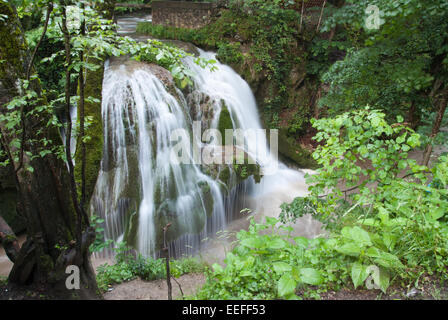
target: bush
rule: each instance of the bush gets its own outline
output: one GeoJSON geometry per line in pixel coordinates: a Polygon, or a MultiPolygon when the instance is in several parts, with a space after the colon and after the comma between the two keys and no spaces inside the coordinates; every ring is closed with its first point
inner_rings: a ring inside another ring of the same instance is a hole
{"type": "Polygon", "coordinates": [[[215,264],[208,274],[207,282],[195,298],[202,299],[271,299],[280,298],[293,299],[310,297],[318,298],[320,292],[351,285],[355,288],[370,284],[386,293],[391,282],[416,285],[423,274],[435,274],[442,280],[448,280],[448,157],[441,157],[432,170],[408,158],[408,152],[419,145],[419,135],[400,124],[389,125],[385,120],[385,114],[375,110],[366,109],[341,115],[333,119],[321,119],[313,123],[319,131],[315,138],[322,143],[312,155],[321,166],[315,175],[308,177],[311,193],[307,198],[297,198],[290,204],[283,204],[281,218],[284,224],[308,213],[321,221],[328,232],[327,236],[314,239],[294,238],[290,236],[291,228],[272,218],[267,218],[266,224],[257,224],[252,220],[249,230],[239,232],[235,249],[226,256],[225,267],[215,264]],[[344,192],[343,184],[351,189],[351,193],[344,192]]]}
{"type": "MultiPolygon", "coordinates": [[[[97,281],[98,285],[101,290],[106,291],[109,286],[138,278],[147,281],[151,281],[166,278],[166,264],[165,259],[144,258],[140,253],[136,258],[131,248],[127,247],[125,243],[121,241],[116,248],[116,264],[112,265],[104,264],[98,268],[97,281]]],[[[179,277],[188,273],[198,273],[205,272],[207,268],[206,264],[193,257],[188,257],[182,259],[170,261],[170,268],[172,277],[179,277]]]]}

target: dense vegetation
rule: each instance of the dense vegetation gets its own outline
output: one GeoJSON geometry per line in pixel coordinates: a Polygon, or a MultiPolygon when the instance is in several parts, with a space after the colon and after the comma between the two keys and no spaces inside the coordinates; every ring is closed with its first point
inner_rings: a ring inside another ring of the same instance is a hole
{"type": "MultiPolygon", "coordinates": [[[[90,73],[103,68],[103,63],[108,57],[128,55],[137,60],[155,63],[171,71],[180,88],[187,85],[189,80],[181,60],[186,54],[183,50],[167,46],[157,41],[137,42],[133,39],[116,36],[116,26],[110,19],[109,1],[97,1],[93,7],[88,1],[67,2],[63,1],[2,1],[0,3],[0,30],[3,36],[0,54],[0,75],[2,91],[0,122],[2,145],[0,150],[2,163],[14,178],[20,201],[21,214],[26,218],[27,241],[21,248],[7,224],[1,219],[1,235],[4,246],[14,264],[8,280],[13,284],[30,284],[46,286],[50,292],[66,291],[60,295],[71,298],[93,298],[98,296],[97,286],[89,260],[89,248],[95,239],[95,231],[91,225],[87,210],[89,196],[86,191],[87,147],[90,138],[88,129],[91,119],[86,116],[86,106],[92,104],[99,108],[99,99],[91,96],[84,80],[90,73]],[[82,290],[74,293],[65,290],[65,267],[73,264],[80,266],[82,290]],[[79,175],[75,175],[71,149],[71,136],[79,140],[79,175]],[[79,122],[73,123],[68,115],[73,104],[78,106],[79,122]],[[65,142],[60,138],[59,129],[65,133],[65,142]]],[[[196,60],[205,67],[208,61],[196,60]]]]}
{"type": "MultiPolygon", "coordinates": [[[[221,8],[211,24],[196,30],[140,24],[137,31],[159,38],[182,40],[217,52],[218,59],[234,67],[250,84],[257,98],[265,126],[280,129],[280,150],[286,158],[302,166],[317,168],[315,174],[307,175],[310,195],[282,205],[281,216],[258,223],[252,218],[249,229],[237,232],[237,241],[221,265],[206,266],[194,259],[171,261],[171,274],[175,277],[192,272],[204,272],[207,282],[192,299],[318,299],[328,290],[368,288],[388,294],[392,288],[417,288],[428,282],[445,289],[448,278],[448,156],[440,152],[432,158],[433,149],[447,147],[446,114],[448,99],[448,2],[444,0],[370,0],[324,1],[324,6],[303,11],[302,5],[308,1],[265,0],[219,1],[221,8]],[[304,215],[311,215],[323,225],[324,233],[314,239],[293,236],[291,224],[304,215]],[[314,137],[305,151],[303,147],[303,136],[314,137]],[[377,25],[370,27],[365,22],[373,17],[377,25]],[[368,10],[373,5],[381,11],[368,10]]],[[[99,106],[99,97],[91,96],[83,78],[101,69],[107,57],[127,55],[136,60],[159,64],[171,72],[179,88],[185,88],[192,83],[181,59],[188,53],[155,39],[142,42],[117,35],[110,8],[112,1],[98,1],[91,7],[89,1],[0,1],[0,30],[4,37],[0,51],[1,109],[0,115],[1,143],[0,164],[13,172],[31,239],[19,250],[15,237],[10,234],[2,240],[12,261],[16,263],[8,282],[20,284],[40,283],[63,284],[65,266],[74,262],[85,267],[83,276],[91,291],[98,288],[104,292],[111,285],[134,279],[153,280],[167,277],[164,261],[132,256],[124,244],[118,245],[115,265],[100,267],[96,280],[88,268],[90,251],[101,251],[110,244],[103,239],[102,221],[87,215],[89,196],[88,175],[92,120],[84,106],[99,106]],[[81,146],[76,168],[71,165],[70,138],[63,141],[57,131],[62,128],[71,137],[72,130],[81,146]],[[75,102],[79,107],[79,121],[73,124],[67,115],[75,102]],[[71,25],[75,14],[70,8],[75,3],[83,19],[71,25]],[[65,199],[52,206],[51,199],[65,199]],[[50,209],[52,216],[42,214],[50,209]]],[[[197,63],[207,68],[214,62],[197,59],[197,63]]]]}
{"type": "Polygon", "coordinates": [[[419,146],[421,137],[412,130],[401,125],[389,125],[385,120],[385,114],[379,111],[367,109],[343,114],[335,118],[314,121],[314,125],[319,131],[315,138],[324,143],[312,154],[321,166],[314,175],[308,177],[311,193],[307,198],[298,198],[292,203],[282,205],[281,221],[270,218],[263,224],[252,223],[248,231],[239,231],[237,247],[225,258],[226,268],[215,265],[206,285],[198,295],[199,299],[231,299],[244,298],[251,299],[296,298],[297,288],[301,289],[301,297],[319,298],[319,293],[344,287],[361,287],[372,283],[385,293],[392,282],[406,287],[416,285],[427,275],[434,275],[443,285],[448,277],[448,223],[446,216],[448,205],[448,157],[441,157],[431,170],[408,158],[409,151],[419,146]],[[324,236],[313,239],[289,236],[293,230],[287,223],[309,213],[322,222],[327,232],[324,236]],[[365,282],[370,275],[373,282],[365,282]]]}
{"type": "Polygon", "coordinates": [[[319,19],[316,10],[301,23],[299,4],[291,1],[224,1],[224,6],[212,23],[197,30],[161,26],[143,22],[138,25],[137,32],[151,35],[159,39],[174,39],[193,43],[202,48],[215,50],[220,61],[233,67],[251,86],[257,99],[264,124],[267,128],[280,129],[281,143],[279,147],[281,154],[303,167],[312,167],[314,163],[309,154],[299,143],[300,137],[306,133],[309,128],[309,119],[314,114],[312,96],[317,92],[315,71],[307,68],[308,60],[312,59],[307,49],[316,37],[316,26],[309,27],[305,21],[319,19]]]}
{"type": "MultiPolygon", "coordinates": [[[[116,263],[112,265],[105,264],[99,267],[97,276],[98,286],[101,290],[106,291],[113,285],[138,278],[147,281],[166,279],[167,275],[165,260],[162,259],[145,258],[139,254],[135,258],[131,253],[133,249],[126,247],[126,243],[119,243],[115,250],[115,257],[116,263]]],[[[189,257],[177,260],[170,260],[170,275],[176,278],[189,273],[201,273],[207,271],[207,265],[194,258],[189,257]]]]}

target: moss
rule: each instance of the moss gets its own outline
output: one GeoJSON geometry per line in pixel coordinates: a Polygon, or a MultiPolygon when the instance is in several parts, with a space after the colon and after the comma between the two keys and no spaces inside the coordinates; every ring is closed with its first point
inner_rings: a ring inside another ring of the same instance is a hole
{"type": "MultiPolygon", "coordinates": [[[[226,130],[227,129],[233,129],[233,124],[231,116],[229,111],[227,107],[223,103],[221,112],[219,118],[218,126],[218,130],[220,131],[223,138],[224,140],[226,136],[225,132],[226,130]]],[[[228,143],[226,140],[226,144],[228,143]]]]}
{"type": "Polygon", "coordinates": [[[18,20],[13,8],[6,2],[0,2],[0,15],[5,15],[9,17],[4,22],[0,22],[0,60],[7,60],[7,63],[0,63],[0,78],[5,88],[10,88],[15,87],[16,77],[17,73],[25,74],[26,66],[26,62],[22,60],[22,57],[26,56],[27,48],[26,43],[22,36],[22,32],[20,29],[20,23],[18,20]]]}
{"type": "Polygon", "coordinates": [[[222,168],[219,173],[218,179],[223,182],[223,183],[227,185],[229,184],[230,174],[230,169],[227,165],[226,167],[222,168]]]}
{"type": "Polygon", "coordinates": [[[260,168],[260,166],[256,164],[234,164],[234,168],[237,175],[238,182],[241,182],[245,180],[251,176],[253,176],[254,179],[256,183],[259,183],[261,179],[260,168]]]}
{"type": "Polygon", "coordinates": [[[289,160],[294,162],[301,168],[309,168],[313,169],[317,167],[317,165],[315,161],[312,157],[310,152],[300,146],[300,144],[296,142],[294,138],[288,137],[287,133],[287,129],[284,128],[279,130],[278,150],[281,156],[282,155],[289,160]]]}
{"type": "Polygon", "coordinates": [[[41,255],[39,258],[39,265],[43,270],[41,271],[46,271],[44,272],[48,273],[54,269],[54,263],[52,259],[49,255],[41,255]]]}
{"type": "Polygon", "coordinates": [[[137,244],[138,226],[139,218],[137,213],[137,209],[135,203],[134,204],[129,211],[132,213],[125,215],[128,217],[126,225],[124,237],[123,237],[127,245],[136,248],[137,244]]]}
{"type": "Polygon", "coordinates": [[[214,201],[210,186],[206,181],[202,181],[198,183],[198,185],[201,189],[201,197],[206,214],[210,217],[213,213],[214,205],[214,201]]]}
{"type": "MultiPolygon", "coordinates": [[[[85,132],[86,136],[91,137],[86,143],[86,198],[90,200],[94,190],[100,168],[103,151],[103,129],[101,109],[102,85],[104,73],[104,69],[101,62],[97,61],[95,62],[102,65],[101,67],[94,71],[88,71],[86,75],[85,97],[92,97],[98,100],[98,102],[85,101],[85,118],[90,117],[92,122],[85,132]]],[[[81,167],[82,161],[81,152],[81,148],[77,148],[77,152],[75,156],[76,162],[75,173],[75,177],[78,185],[81,185],[81,167]]]]}

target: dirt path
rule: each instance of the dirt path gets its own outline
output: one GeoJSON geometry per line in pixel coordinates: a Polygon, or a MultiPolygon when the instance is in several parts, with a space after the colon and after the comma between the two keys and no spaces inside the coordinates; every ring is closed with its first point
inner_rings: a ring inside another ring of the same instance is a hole
{"type": "MultiPolygon", "coordinates": [[[[13,266],[12,262],[9,259],[6,255],[3,247],[0,243],[0,277],[7,277],[9,274],[13,266]]],[[[26,239],[26,235],[23,235],[18,237],[19,243],[21,247],[23,243],[24,243],[26,239]]]]}
{"type": "MultiPolygon", "coordinates": [[[[166,280],[159,280],[147,282],[139,279],[114,286],[109,292],[104,293],[104,300],[167,300],[168,289],[166,280]]],[[[193,295],[205,282],[205,278],[204,274],[186,274],[177,279],[183,291],[184,295],[193,295]]],[[[182,295],[178,285],[174,280],[171,280],[173,299],[182,299],[182,295]]]]}

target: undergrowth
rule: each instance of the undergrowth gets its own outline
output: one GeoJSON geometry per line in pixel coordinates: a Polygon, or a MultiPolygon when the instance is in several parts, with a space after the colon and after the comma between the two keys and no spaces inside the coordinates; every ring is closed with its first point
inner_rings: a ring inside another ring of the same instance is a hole
{"type": "MultiPolygon", "coordinates": [[[[106,292],[110,286],[135,279],[139,278],[145,281],[151,281],[166,278],[166,264],[165,259],[161,259],[145,258],[140,254],[136,256],[130,253],[131,249],[127,247],[125,243],[122,242],[117,245],[115,259],[117,264],[111,265],[105,264],[98,267],[97,281],[99,289],[106,292]]],[[[192,273],[204,273],[207,269],[207,265],[198,259],[193,257],[187,257],[177,260],[170,260],[170,272],[173,277],[177,278],[185,274],[192,273]]]]}

